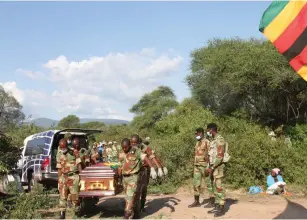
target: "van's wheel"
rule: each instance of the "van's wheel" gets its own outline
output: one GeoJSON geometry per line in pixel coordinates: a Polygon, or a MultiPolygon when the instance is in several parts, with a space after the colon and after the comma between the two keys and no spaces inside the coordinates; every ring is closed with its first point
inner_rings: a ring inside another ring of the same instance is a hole
{"type": "Polygon", "coordinates": [[[99,200],[98,198],[94,197],[92,198],[80,198],[81,202],[80,200],[81,204],[80,202],[80,209],[81,213],[84,213],[82,214],[86,213],[86,211],[92,210],[90,209],[94,207],[95,207],[95,206],[99,200]]]}

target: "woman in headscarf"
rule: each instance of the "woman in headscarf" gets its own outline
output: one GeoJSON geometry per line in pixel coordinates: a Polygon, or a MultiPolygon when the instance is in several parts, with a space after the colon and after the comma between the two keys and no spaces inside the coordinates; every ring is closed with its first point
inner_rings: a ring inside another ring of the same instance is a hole
{"type": "Polygon", "coordinates": [[[281,175],[280,174],[280,169],[276,168],[275,168],[273,169],[272,169],[271,173],[267,178],[267,193],[270,194],[276,194],[285,193],[285,186],[286,184],[283,179],[281,175]]]}

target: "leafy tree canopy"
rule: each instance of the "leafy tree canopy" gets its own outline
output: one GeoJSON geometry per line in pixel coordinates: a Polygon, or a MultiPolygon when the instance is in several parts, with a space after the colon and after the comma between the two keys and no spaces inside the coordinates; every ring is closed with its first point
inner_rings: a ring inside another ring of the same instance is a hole
{"type": "Polygon", "coordinates": [[[155,90],[150,93],[145,94],[139,101],[139,102],[132,106],[130,112],[137,114],[136,115],[132,122],[132,126],[133,126],[139,129],[148,129],[152,128],[155,124],[157,122],[167,115],[179,104],[176,100],[176,97],[172,89],[166,86],[160,86],[155,90]]]}
{"type": "Polygon", "coordinates": [[[224,40],[220,39],[215,39],[208,42],[207,46],[193,51],[191,55],[191,74],[187,76],[186,81],[191,89],[194,98],[201,102],[203,106],[208,108],[219,115],[235,115],[263,123],[263,124],[276,126],[288,123],[304,123],[307,119],[307,83],[296,74],[286,60],[275,48],[270,42],[254,39],[244,40],[237,38],[224,40]]]}
{"type": "Polygon", "coordinates": [[[9,93],[5,92],[4,88],[0,85],[0,131],[4,132],[8,130],[10,126],[14,125],[18,123],[22,122],[25,117],[25,116],[22,111],[22,107],[18,101],[9,93]]]}
{"type": "Polygon", "coordinates": [[[75,115],[69,115],[65,117],[59,121],[58,126],[58,127],[63,128],[76,128],[80,126],[80,119],[75,115]]]}

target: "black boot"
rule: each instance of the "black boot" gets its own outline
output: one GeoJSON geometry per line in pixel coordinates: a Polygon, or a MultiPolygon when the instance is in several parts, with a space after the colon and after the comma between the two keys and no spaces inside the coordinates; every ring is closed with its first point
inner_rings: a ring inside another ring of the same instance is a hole
{"type": "Polygon", "coordinates": [[[199,196],[196,196],[195,194],[194,199],[195,201],[191,204],[187,207],[189,208],[200,207],[201,206],[199,200],[199,196]]]}
{"type": "Polygon", "coordinates": [[[225,213],[224,205],[219,205],[218,210],[215,212],[214,217],[219,217],[224,215],[225,213]]]}
{"type": "Polygon", "coordinates": [[[213,213],[217,212],[219,206],[216,202],[214,205],[214,208],[213,209],[208,211],[207,213],[210,214],[215,214],[213,213]]]}
{"type": "Polygon", "coordinates": [[[140,205],[140,211],[143,212],[145,211],[145,206],[146,200],[141,200],[140,205]]]}
{"type": "Polygon", "coordinates": [[[65,219],[65,211],[61,211],[60,214],[60,219],[65,219]]]}
{"type": "Polygon", "coordinates": [[[209,202],[203,207],[206,208],[214,208],[215,202],[215,198],[214,197],[210,197],[209,200],[209,202]]]}

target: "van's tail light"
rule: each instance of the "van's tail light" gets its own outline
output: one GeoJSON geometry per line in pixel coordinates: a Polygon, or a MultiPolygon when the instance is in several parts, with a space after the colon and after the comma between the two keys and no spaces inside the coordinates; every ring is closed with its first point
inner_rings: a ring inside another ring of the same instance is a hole
{"type": "Polygon", "coordinates": [[[50,165],[50,159],[49,158],[45,158],[42,163],[41,168],[41,170],[45,170],[46,168],[46,167],[50,165]]]}

